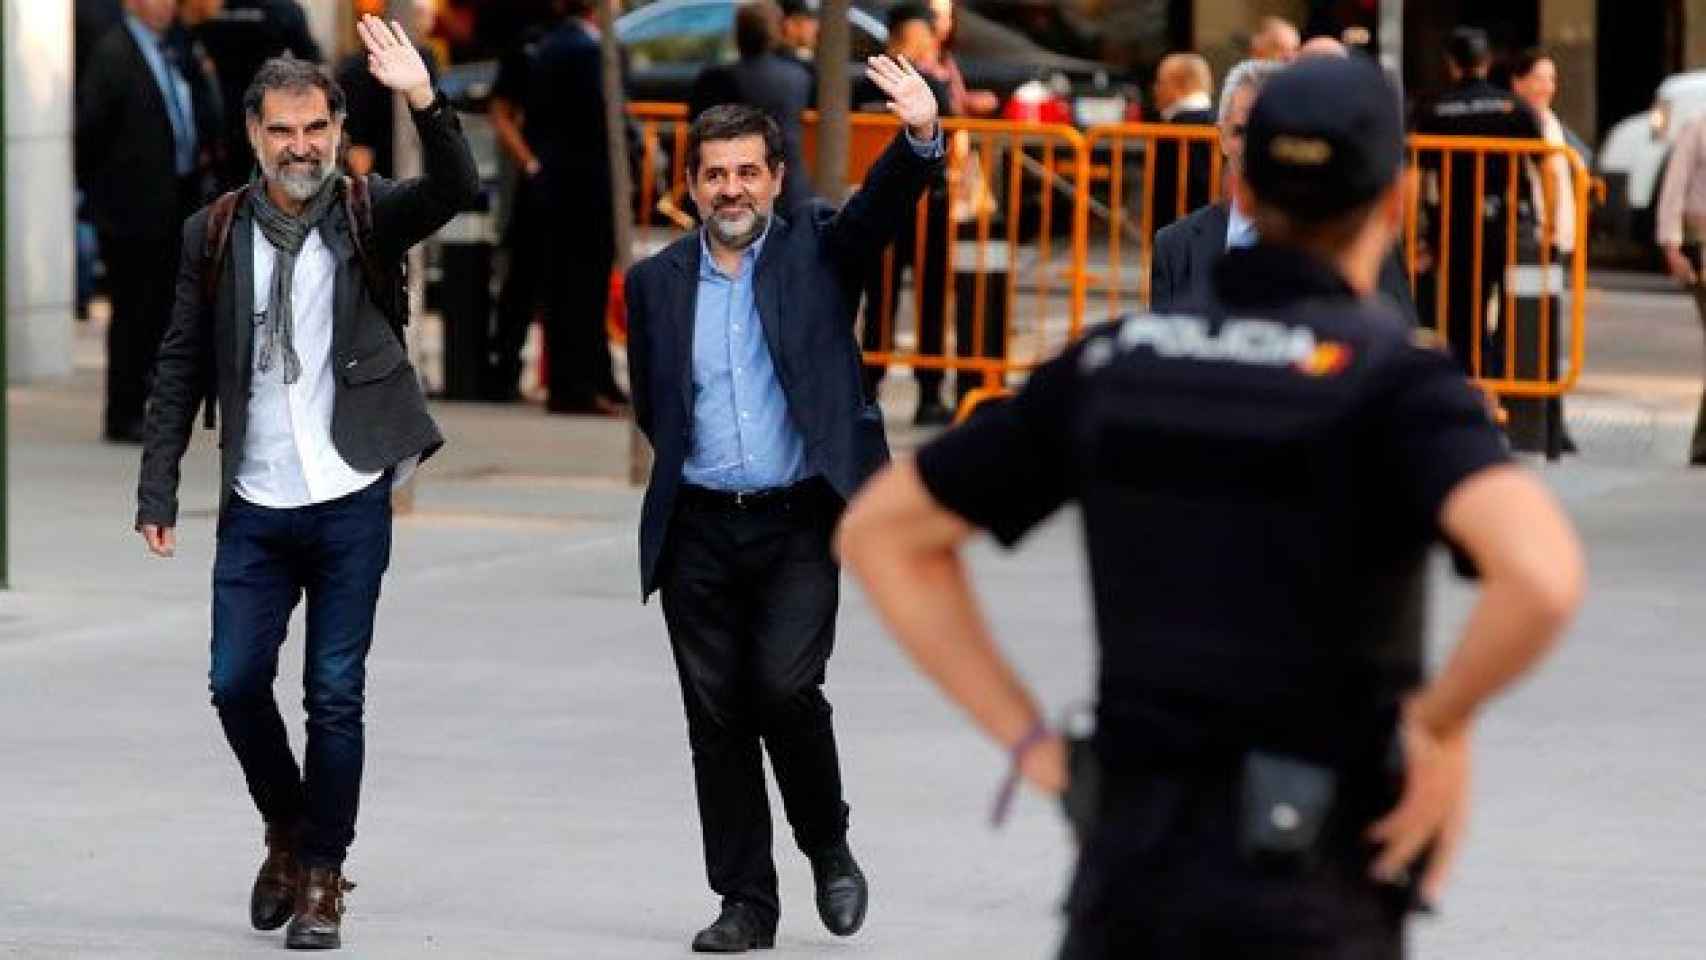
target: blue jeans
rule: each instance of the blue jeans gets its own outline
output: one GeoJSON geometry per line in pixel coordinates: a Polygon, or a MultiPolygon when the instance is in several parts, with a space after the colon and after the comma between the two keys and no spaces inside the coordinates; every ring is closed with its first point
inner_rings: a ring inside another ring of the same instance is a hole
{"type": "Polygon", "coordinates": [[[384,477],[367,488],[336,500],[294,509],[267,509],[231,495],[220,517],[213,580],[211,686],[213,703],[256,805],[267,824],[301,830],[300,858],[309,866],[340,866],[354,835],[363,762],[365,661],[372,640],[376,606],[391,547],[390,482],[384,477]],[[299,770],[271,689],[291,613],[304,593],[307,598],[304,682],[307,735],[304,769],[299,770]]]}

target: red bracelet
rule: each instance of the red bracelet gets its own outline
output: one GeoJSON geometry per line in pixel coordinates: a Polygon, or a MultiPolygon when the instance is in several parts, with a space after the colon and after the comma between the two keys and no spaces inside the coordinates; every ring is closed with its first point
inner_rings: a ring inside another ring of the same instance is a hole
{"type": "Polygon", "coordinates": [[[1051,732],[1044,722],[1038,717],[1009,751],[1010,761],[1009,770],[998,791],[990,820],[992,828],[998,828],[1006,821],[1021,775],[1021,765],[1026,754],[1049,737],[1051,732]]]}

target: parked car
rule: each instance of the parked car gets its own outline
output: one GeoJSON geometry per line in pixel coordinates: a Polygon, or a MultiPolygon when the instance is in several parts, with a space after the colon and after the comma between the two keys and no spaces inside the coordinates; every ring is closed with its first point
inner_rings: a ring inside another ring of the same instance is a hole
{"type": "Polygon", "coordinates": [[[1596,169],[1607,185],[1607,201],[1603,214],[1614,236],[1633,241],[1643,247],[1654,247],[1655,218],[1659,191],[1671,151],[1680,133],[1690,122],[1706,114],[1706,69],[1673,75],[1659,85],[1652,108],[1622,120],[1610,129],[1601,146],[1596,169]]]}
{"type": "MultiPolygon", "coordinates": [[[[1102,64],[1052,52],[1014,30],[969,11],[961,11],[958,30],[959,59],[969,87],[991,90],[1008,102],[1015,90],[1041,80],[1050,104],[1039,108],[1032,86],[1022,105],[1027,116],[1061,117],[1083,125],[1116,121],[1137,115],[1136,86],[1119,83],[1102,64]]],[[[625,91],[630,101],[687,102],[696,75],[706,66],[736,59],[732,28],[737,0],[653,0],[617,18],[616,33],[624,48],[628,66],[625,91]]],[[[852,64],[862,65],[866,57],[882,52],[888,39],[882,16],[893,0],[860,0],[849,12],[852,64]]],[[[482,109],[495,75],[495,61],[459,64],[447,72],[445,89],[465,111],[482,109]]]]}

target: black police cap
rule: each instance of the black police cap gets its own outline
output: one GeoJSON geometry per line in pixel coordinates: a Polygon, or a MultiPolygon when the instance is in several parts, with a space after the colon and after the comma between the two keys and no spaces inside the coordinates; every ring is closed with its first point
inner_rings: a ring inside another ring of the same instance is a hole
{"type": "Polygon", "coordinates": [[[1450,61],[1461,69],[1469,70],[1489,61],[1491,57],[1491,47],[1488,34],[1480,28],[1461,26],[1454,29],[1449,35],[1445,45],[1446,54],[1450,61]]]}
{"type": "Polygon", "coordinates": [[[1303,59],[1272,76],[1263,86],[1247,120],[1243,175],[1260,199],[1282,211],[1306,221],[1322,221],[1371,201],[1395,179],[1403,160],[1403,132],[1398,93],[1384,70],[1369,57],[1303,59]]]}
{"type": "Polygon", "coordinates": [[[801,16],[816,18],[819,14],[819,5],[817,0],[781,0],[779,6],[784,17],[801,16]]]}

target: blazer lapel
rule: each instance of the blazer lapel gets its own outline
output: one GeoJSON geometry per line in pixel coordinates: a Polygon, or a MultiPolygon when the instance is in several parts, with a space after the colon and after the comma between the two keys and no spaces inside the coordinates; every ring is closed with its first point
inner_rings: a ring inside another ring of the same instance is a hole
{"type": "Polygon", "coordinates": [[[253,331],[255,322],[254,307],[254,268],[253,221],[246,203],[241,203],[232,217],[229,256],[232,268],[235,314],[233,363],[236,382],[247,387],[249,372],[252,368],[253,331]]]}
{"type": "Polygon", "coordinates": [[[754,269],[754,288],[755,302],[771,356],[773,366],[785,387],[785,379],[780,319],[780,277],[776,264],[788,227],[786,221],[778,217],[774,220],[754,269]]]}
{"type": "Polygon", "coordinates": [[[695,233],[693,241],[676,261],[678,281],[671,297],[669,315],[675,324],[679,369],[677,379],[684,406],[690,416],[693,409],[693,371],[697,292],[701,253],[695,233]]]}
{"type": "Polygon", "coordinates": [[[327,214],[317,229],[334,260],[333,357],[344,356],[351,341],[356,313],[356,278],[360,271],[356,259],[356,254],[344,205],[341,198],[327,214]]]}

